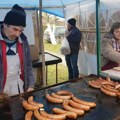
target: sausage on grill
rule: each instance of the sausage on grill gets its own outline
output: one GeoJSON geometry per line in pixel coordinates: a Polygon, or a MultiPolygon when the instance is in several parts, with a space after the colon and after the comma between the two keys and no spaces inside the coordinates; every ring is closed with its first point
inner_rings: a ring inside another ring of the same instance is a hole
{"type": "Polygon", "coordinates": [[[33,101],[33,96],[30,96],[28,99],[28,103],[32,104],[30,105],[38,106],[40,108],[44,107],[43,106],[43,104],[39,103],[33,101]]]}

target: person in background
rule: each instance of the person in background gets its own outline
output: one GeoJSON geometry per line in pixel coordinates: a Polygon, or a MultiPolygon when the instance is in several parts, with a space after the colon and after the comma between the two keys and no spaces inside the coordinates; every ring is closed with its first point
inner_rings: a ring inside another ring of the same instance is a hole
{"type": "Polygon", "coordinates": [[[110,33],[107,33],[102,41],[101,52],[101,67],[102,65],[101,69],[102,71],[104,70],[113,69],[111,68],[120,66],[120,22],[115,22],[117,23],[113,23],[113,24],[109,32],[110,33]]]}
{"type": "Polygon", "coordinates": [[[3,21],[0,25],[0,92],[6,93],[10,96],[15,95],[21,93],[25,91],[30,91],[34,89],[34,81],[35,81],[33,73],[32,64],[30,53],[30,50],[27,39],[23,32],[26,25],[26,14],[23,8],[16,4],[12,7],[12,8],[6,15],[3,21]]]}
{"type": "Polygon", "coordinates": [[[82,35],[80,31],[76,26],[76,20],[73,18],[72,18],[68,20],[67,23],[67,31],[65,32],[65,36],[69,43],[71,52],[70,54],[65,55],[65,58],[68,69],[69,80],[71,80],[79,77],[79,72],[77,63],[78,59],[78,57],[80,46],[81,37],[82,35]]]}

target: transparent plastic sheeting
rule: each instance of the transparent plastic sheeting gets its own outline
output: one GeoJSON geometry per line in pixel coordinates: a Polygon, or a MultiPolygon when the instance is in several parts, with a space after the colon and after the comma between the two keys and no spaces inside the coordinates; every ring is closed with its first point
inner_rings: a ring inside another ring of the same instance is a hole
{"type": "MultiPolygon", "coordinates": [[[[66,7],[68,4],[81,3],[79,4],[85,5],[86,3],[86,5],[92,2],[92,1],[95,2],[97,1],[95,0],[42,0],[42,7],[44,12],[47,12],[61,17],[65,17],[66,7]]],[[[39,6],[40,0],[9,0],[11,1],[7,0],[0,0],[0,8],[3,7],[12,7],[15,3],[18,4],[23,7],[28,8],[34,9],[39,8],[39,6]]],[[[110,7],[111,5],[111,8],[117,7],[117,5],[119,9],[119,5],[120,1],[118,0],[100,0],[101,4],[105,6],[104,9],[107,7],[110,7]]],[[[74,11],[70,10],[70,13],[74,11]]]]}
{"type": "MultiPolygon", "coordinates": [[[[79,54],[79,61],[78,59],[79,70],[80,74],[88,74],[86,75],[93,73],[93,74],[97,74],[97,55],[96,47],[97,49],[96,42],[96,1],[94,0],[89,0],[86,2],[81,2],[74,4],[67,5],[65,11],[65,20],[67,21],[68,19],[73,17],[74,18],[77,20],[77,27],[82,31],[82,35],[81,48],[79,54]]],[[[102,40],[107,31],[108,32],[114,22],[119,21],[120,15],[120,9],[119,4],[120,6],[120,0],[112,1],[114,0],[100,0],[100,24],[101,34],[101,38],[102,40]]]]}
{"type": "MultiPolygon", "coordinates": [[[[65,9],[64,9],[66,5],[80,2],[88,1],[90,0],[42,0],[42,10],[45,12],[53,14],[57,16],[64,17],[62,18],[66,17],[64,15],[65,9]]],[[[0,7],[10,7],[14,5],[15,3],[20,5],[21,6],[25,8],[29,8],[34,9],[39,8],[39,6],[40,0],[9,0],[11,1],[7,0],[0,0],[0,7]]]]}

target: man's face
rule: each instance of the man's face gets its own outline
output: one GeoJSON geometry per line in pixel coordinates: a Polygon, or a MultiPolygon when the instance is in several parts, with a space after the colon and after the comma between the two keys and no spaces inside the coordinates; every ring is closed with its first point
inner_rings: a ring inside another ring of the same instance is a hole
{"type": "Polygon", "coordinates": [[[115,29],[113,33],[114,37],[118,40],[120,40],[120,28],[116,29],[115,29]]]}
{"type": "Polygon", "coordinates": [[[6,36],[11,40],[15,40],[18,36],[19,37],[22,32],[23,32],[24,28],[25,27],[20,26],[16,26],[4,24],[4,28],[3,31],[6,36]]]}
{"type": "Polygon", "coordinates": [[[71,26],[68,22],[67,25],[68,30],[71,30],[72,28],[72,24],[71,26]]]}

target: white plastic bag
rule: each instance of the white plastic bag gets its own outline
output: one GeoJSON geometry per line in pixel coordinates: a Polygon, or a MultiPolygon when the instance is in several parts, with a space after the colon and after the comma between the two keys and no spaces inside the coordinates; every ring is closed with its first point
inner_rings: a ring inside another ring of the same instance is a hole
{"type": "Polygon", "coordinates": [[[65,55],[70,54],[71,50],[70,52],[70,47],[67,39],[64,37],[64,39],[62,41],[60,51],[62,55],[65,55]]]}

